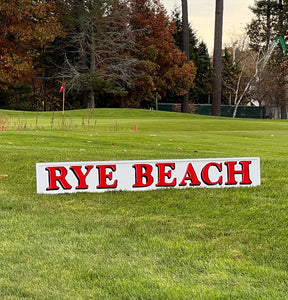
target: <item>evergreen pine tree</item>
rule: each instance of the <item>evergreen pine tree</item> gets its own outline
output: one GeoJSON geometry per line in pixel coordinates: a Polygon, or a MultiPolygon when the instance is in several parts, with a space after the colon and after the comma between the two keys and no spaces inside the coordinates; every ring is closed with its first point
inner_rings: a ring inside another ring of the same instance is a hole
{"type": "MultiPolygon", "coordinates": [[[[196,77],[194,81],[194,87],[190,91],[189,96],[189,100],[195,103],[207,103],[211,89],[211,80],[212,76],[211,71],[211,64],[207,46],[203,41],[199,43],[196,33],[189,23],[189,43],[190,57],[189,59],[193,61],[197,69],[196,77]]],[[[177,27],[177,31],[174,36],[175,41],[178,48],[183,51],[182,21],[180,17],[180,13],[178,9],[175,9],[172,13],[172,17],[177,27]]],[[[173,101],[178,102],[181,101],[176,97],[170,94],[166,97],[173,101]]]]}

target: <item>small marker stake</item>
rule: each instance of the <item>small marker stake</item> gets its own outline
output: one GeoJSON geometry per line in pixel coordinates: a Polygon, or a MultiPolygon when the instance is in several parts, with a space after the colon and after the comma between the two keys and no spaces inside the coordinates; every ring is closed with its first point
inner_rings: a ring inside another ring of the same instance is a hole
{"type": "Polygon", "coordinates": [[[136,123],[135,126],[135,132],[138,132],[138,127],[136,123]]]}
{"type": "Polygon", "coordinates": [[[62,116],[64,116],[65,102],[65,91],[66,87],[65,82],[63,82],[60,89],[59,93],[62,93],[63,94],[62,107],[62,116]]]}

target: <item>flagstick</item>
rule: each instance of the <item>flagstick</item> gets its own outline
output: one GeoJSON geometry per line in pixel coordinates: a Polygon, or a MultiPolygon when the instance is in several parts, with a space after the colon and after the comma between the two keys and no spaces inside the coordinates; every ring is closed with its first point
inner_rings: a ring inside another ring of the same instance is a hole
{"type": "Polygon", "coordinates": [[[64,112],[65,102],[65,87],[63,90],[63,99],[62,112],[62,116],[64,116],[64,112]]]}

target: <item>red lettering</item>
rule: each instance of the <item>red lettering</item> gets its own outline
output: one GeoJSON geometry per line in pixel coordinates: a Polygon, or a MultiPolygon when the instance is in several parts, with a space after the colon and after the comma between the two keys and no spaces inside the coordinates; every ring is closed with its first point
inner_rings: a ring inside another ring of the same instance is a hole
{"type": "Polygon", "coordinates": [[[237,183],[237,181],[235,179],[235,175],[238,174],[242,175],[242,182],[241,180],[240,184],[251,184],[252,182],[249,175],[249,166],[251,163],[251,161],[240,161],[239,163],[242,167],[242,169],[240,170],[235,170],[235,165],[238,163],[235,161],[231,161],[229,162],[225,162],[225,165],[227,165],[227,180],[226,185],[236,185],[237,183]]]}
{"type": "Polygon", "coordinates": [[[190,186],[199,186],[201,184],[197,177],[197,176],[193,167],[191,163],[189,163],[186,170],[185,174],[179,186],[185,186],[187,185],[186,181],[189,180],[190,180],[190,186]]]}
{"type": "Polygon", "coordinates": [[[175,163],[157,163],[156,165],[158,168],[158,183],[156,184],[157,188],[159,186],[175,186],[176,184],[176,178],[175,178],[170,182],[166,182],[165,180],[167,176],[169,180],[172,176],[171,173],[171,169],[166,172],[165,171],[165,167],[168,167],[172,169],[173,170],[175,170],[175,163]]]}
{"type": "Polygon", "coordinates": [[[118,180],[115,180],[113,183],[109,184],[108,185],[107,180],[108,178],[111,182],[113,179],[113,173],[111,173],[116,171],[116,165],[99,165],[95,167],[98,169],[99,173],[99,184],[97,187],[97,189],[108,188],[117,188],[118,180]],[[108,173],[106,173],[106,169],[111,169],[112,171],[108,173]]]}
{"type": "Polygon", "coordinates": [[[208,185],[217,185],[217,184],[221,185],[223,181],[223,177],[221,176],[220,175],[218,180],[214,182],[210,180],[209,175],[209,171],[210,167],[215,166],[221,173],[222,169],[222,163],[219,164],[214,162],[211,162],[203,167],[201,174],[202,180],[208,185]]]}
{"type": "Polygon", "coordinates": [[[151,174],[153,169],[153,167],[149,164],[136,164],[132,166],[135,170],[135,185],[134,183],[133,187],[145,187],[150,186],[153,182],[154,180],[151,174]],[[145,184],[143,181],[144,177],[145,179],[145,184]]]}
{"type": "Polygon", "coordinates": [[[85,174],[83,174],[81,166],[71,166],[70,168],[73,172],[77,178],[78,180],[78,187],[77,185],[76,189],[87,189],[88,187],[88,185],[86,183],[86,178],[93,167],[92,165],[87,165],[89,166],[85,166],[86,171],[87,170],[85,174]]]}
{"type": "Polygon", "coordinates": [[[70,189],[73,187],[66,181],[67,169],[64,167],[58,166],[60,167],[46,167],[45,170],[47,170],[49,174],[49,187],[45,190],[57,190],[61,187],[57,186],[57,181],[59,182],[63,189],[70,189]],[[57,170],[60,174],[58,175],[56,175],[57,170]]]}

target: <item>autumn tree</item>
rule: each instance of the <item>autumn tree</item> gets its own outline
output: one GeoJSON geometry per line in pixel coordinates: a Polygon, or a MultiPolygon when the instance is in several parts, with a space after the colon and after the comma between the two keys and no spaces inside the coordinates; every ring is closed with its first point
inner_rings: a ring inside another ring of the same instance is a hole
{"type": "Polygon", "coordinates": [[[186,55],[176,47],[173,35],[176,31],[176,26],[169,18],[164,8],[158,0],[131,0],[131,10],[129,23],[132,30],[141,30],[141,34],[137,35],[136,41],[137,47],[134,53],[137,57],[139,61],[138,67],[142,72],[134,81],[134,88],[129,90],[127,97],[122,98],[124,106],[133,103],[134,106],[139,106],[140,101],[151,104],[155,97],[162,97],[166,95],[167,91],[173,91],[178,95],[184,95],[193,85],[193,81],[195,77],[196,70],[192,61],[186,62],[186,55]]]}
{"type": "Polygon", "coordinates": [[[56,6],[54,1],[12,0],[1,1],[0,8],[1,27],[0,28],[0,87],[5,89],[10,85],[15,86],[17,83],[30,82],[36,72],[35,65],[35,61],[41,49],[49,42],[53,40],[57,36],[61,34],[61,29],[56,12],[56,6]]]}

